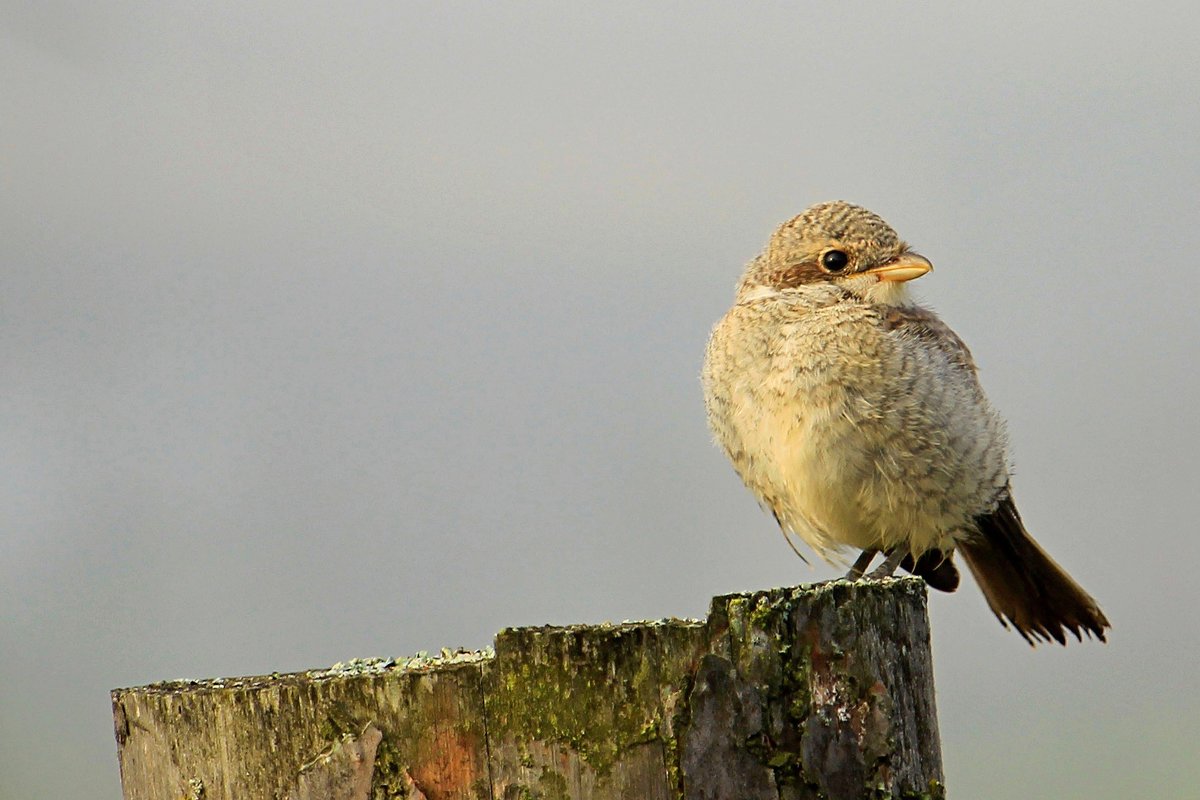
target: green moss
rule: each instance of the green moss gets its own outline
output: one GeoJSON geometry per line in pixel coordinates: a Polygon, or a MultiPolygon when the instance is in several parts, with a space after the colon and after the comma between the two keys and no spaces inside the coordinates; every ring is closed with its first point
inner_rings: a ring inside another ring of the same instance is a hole
{"type": "Polygon", "coordinates": [[[748,597],[732,597],[729,601],[726,610],[730,634],[732,638],[739,641],[744,638],[745,632],[745,627],[746,609],[749,603],[748,597]]]}
{"type": "Polygon", "coordinates": [[[871,800],[945,800],[944,787],[935,780],[930,780],[930,792],[907,792],[897,795],[881,787],[874,789],[869,796],[871,800]]]}
{"type": "Polygon", "coordinates": [[[499,639],[495,675],[486,701],[492,741],[537,741],[564,745],[574,751],[602,779],[609,775],[615,763],[633,746],[663,739],[663,686],[677,685],[692,661],[671,656],[680,646],[690,652],[700,650],[703,630],[696,624],[680,623],[681,632],[669,625],[596,627],[575,629],[529,629],[505,631],[499,639]],[[664,676],[664,669],[676,673],[664,676]]]}
{"type": "Polygon", "coordinates": [[[580,754],[581,758],[600,774],[606,774],[620,753],[633,744],[651,740],[657,736],[658,721],[655,709],[650,709],[630,684],[612,685],[591,670],[568,671],[543,663],[538,669],[529,670],[516,689],[489,700],[494,737],[509,735],[516,741],[560,742],[568,745],[580,754]]]}
{"type": "Polygon", "coordinates": [[[764,630],[772,630],[783,618],[791,605],[786,602],[773,602],[769,595],[764,594],[758,597],[751,611],[749,619],[751,625],[764,630]]]}
{"type": "Polygon", "coordinates": [[[406,800],[408,796],[409,774],[409,765],[391,745],[385,737],[377,748],[372,785],[372,800],[406,800]]]}
{"type": "Polygon", "coordinates": [[[537,787],[540,793],[539,800],[571,800],[566,779],[559,773],[545,766],[539,775],[537,787]]]}
{"type": "Polygon", "coordinates": [[[668,783],[678,800],[683,800],[683,779],[679,738],[689,721],[689,709],[684,701],[689,695],[693,685],[690,678],[683,678],[680,683],[680,687],[669,722],[668,733],[664,738],[668,783]]]}

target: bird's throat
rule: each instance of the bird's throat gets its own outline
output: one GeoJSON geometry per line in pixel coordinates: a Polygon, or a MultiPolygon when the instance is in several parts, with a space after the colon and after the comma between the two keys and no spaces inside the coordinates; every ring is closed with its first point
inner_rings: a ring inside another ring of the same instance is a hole
{"type": "Polygon", "coordinates": [[[912,305],[912,299],[906,282],[888,281],[882,281],[872,275],[864,274],[847,280],[844,285],[852,292],[868,302],[875,304],[894,306],[912,305]]]}

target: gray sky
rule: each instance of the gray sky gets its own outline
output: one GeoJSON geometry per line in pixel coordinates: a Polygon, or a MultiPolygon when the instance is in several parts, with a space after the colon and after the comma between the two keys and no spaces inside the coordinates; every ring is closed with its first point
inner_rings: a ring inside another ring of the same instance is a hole
{"type": "Polygon", "coordinates": [[[205,4],[0,4],[0,608],[0,798],[120,797],[107,690],[162,679],[284,671],[445,646],[484,646],[500,626],[704,615],[710,595],[832,577],[797,561],[708,438],[697,375],[708,330],[729,304],[737,275],[778,223],[819,200],[846,198],[878,211],[938,267],[914,287],[972,346],[990,396],[1011,422],[1018,504],[1032,532],[1100,601],[1114,625],[1110,644],[1031,649],[996,623],[974,586],[931,598],[940,715],[950,794],[964,799],[1181,797],[1200,781],[1195,510],[1200,158],[1196,11],[1187,4],[962,5],[696,5],[205,4]]]}

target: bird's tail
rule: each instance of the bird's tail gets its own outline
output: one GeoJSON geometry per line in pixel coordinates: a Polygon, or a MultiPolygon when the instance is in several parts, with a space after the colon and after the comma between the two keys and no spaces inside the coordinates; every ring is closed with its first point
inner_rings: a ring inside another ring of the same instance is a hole
{"type": "Polygon", "coordinates": [[[1084,632],[1105,642],[1105,630],[1111,626],[1095,600],[1074,581],[1027,533],[1010,495],[1006,495],[994,512],[976,519],[979,535],[968,538],[959,545],[967,565],[984,594],[991,609],[1006,627],[1010,623],[1032,646],[1039,640],[1066,643],[1065,632],[1069,630],[1080,641],[1084,632]]]}

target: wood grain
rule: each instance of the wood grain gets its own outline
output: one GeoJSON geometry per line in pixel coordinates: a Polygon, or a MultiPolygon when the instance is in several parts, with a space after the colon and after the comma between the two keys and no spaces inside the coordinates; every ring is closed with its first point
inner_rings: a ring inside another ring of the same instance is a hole
{"type": "Polygon", "coordinates": [[[677,620],[584,626],[507,629],[497,635],[494,654],[463,654],[398,663],[362,662],[347,668],[236,679],[167,683],[112,692],[118,750],[125,800],[241,800],[248,798],[303,800],[613,800],[776,800],[944,797],[923,582],[912,578],[824,584],[716,597],[706,621],[677,620]]]}

